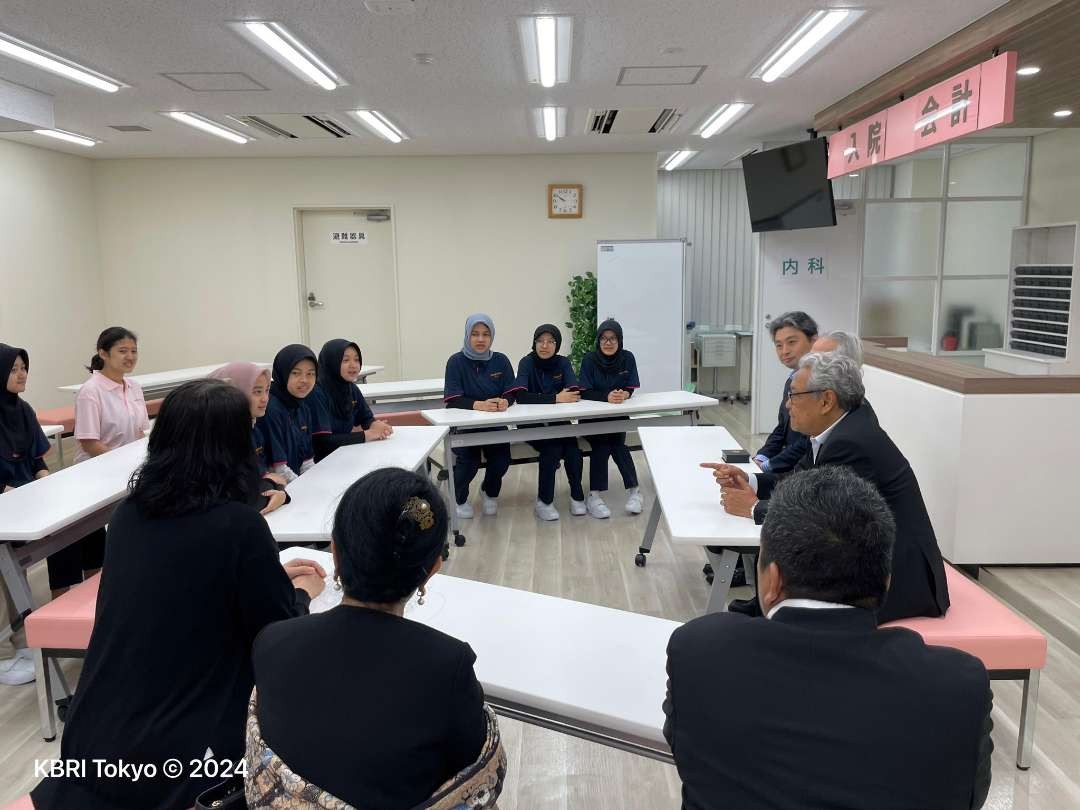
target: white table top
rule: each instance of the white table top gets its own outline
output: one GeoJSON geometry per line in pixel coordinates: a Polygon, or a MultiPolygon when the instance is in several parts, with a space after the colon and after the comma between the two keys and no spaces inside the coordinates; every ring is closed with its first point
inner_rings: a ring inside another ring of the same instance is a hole
{"type": "Polygon", "coordinates": [[[64,428],[60,425],[42,425],[41,428],[45,436],[50,439],[58,436],[62,434],[64,428]]]}
{"type": "Polygon", "coordinates": [[[349,486],[365,474],[379,468],[396,467],[411,470],[417,468],[442,441],[448,431],[444,427],[396,427],[390,439],[339,448],[286,487],[293,501],[266,516],[268,524],[278,542],[309,542],[329,540],[333,516],[339,498],[349,486]]]}
{"type": "Polygon", "coordinates": [[[514,425],[535,422],[559,421],[603,417],[612,417],[671,411],[695,410],[719,404],[716,399],[698,394],[682,391],[634,394],[630,399],[620,405],[584,400],[574,403],[512,405],[507,411],[494,413],[453,408],[422,410],[423,417],[433,424],[458,428],[514,425]]]}
{"type": "MultiPolygon", "coordinates": [[[[638,431],[672,542],[699,545],[720,545],[729,542],[744,546],[757,546],[760,540],[760,528],[750,519],[727,514],[721,505],[720,490],[710,470],[697,466],[702,462],[722,462],[721,450],[740,448],[739,443],[722,427],[695,426],[691,427],[642,427],[638,431]]],[[[760,471],[754,464],[735,465],[751,473],[760,471]]]]}
{"type": "Polygon", "coordinates": [[[40,539],[67,527],[78,520],[120,500],[126,494],[129,477],[145,458],[148,439],[142,439],[31,482],[0,496],[0,541],[27,541],[40,539]]]}
{"type": "Polygon", "coordinates": [[[361,391],[366,399],[376,401],[387,399],[426,396],[442,396],[444,385],[444,378],[429,378],[416,380],[392,381],[360,384],[361,391]]]}
{"type": "MultiPolygon", "coordinates": [[[[642,738],[664,747],[662,705],[666,688],[666,646],[672,632],[679,626],[678,622],[437,574],[428,585],[428,594],[423,607],[410,600],[405,615],[469,643],[477,655],[476,674],[488,696],[642,738]]],[[[333,564],[330,553],[291,547],[280,554],[283,560],[301,557],[318,560],[328,571],[328,582],[332,582],[333,564]]],[[[338,604],[342,594],[329,586],[310,606],[315,613],[338,604]]]]}
{"type": "MultiPolygon", "coordinates": [[[[144,391],[148,390],[152,391],[170,387],[177,387],[183,383],[207,377],[212,372],[227,364],[223,362],[211,365],[135,375],[130,375],[130,379],[139,383],[144,391]]],[[[384,366],[364,364],[361,369],[361,377],[375,374],[385,368],[384,366]]],[[[82,387],[81,383],[76,385],[60,386],[59,390],[77,393],[82,387]]],[[[269,368],[271,364],[257,361],[256,365],[269,368]]]]}

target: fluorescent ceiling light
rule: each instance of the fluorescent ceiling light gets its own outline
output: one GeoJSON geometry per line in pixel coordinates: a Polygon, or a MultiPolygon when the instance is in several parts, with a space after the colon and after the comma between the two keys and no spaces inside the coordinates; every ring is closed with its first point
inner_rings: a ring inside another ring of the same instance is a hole
{"type": "Polygon", "coordinates": [[[264,44],[286,64],[323,89],[330,91],[344,84],[324,62],[279,23],[275,22],[245,22],[244,27],[264,44]]]}
{"type": "Polygon", "coordinates": [[[681,150],[674,153],[663,163],[662,167],[668,171],[672,171],[685,163],[690,159],[697,154],[697,151],[689,150],[681,150]]]}
{"type": "Polygon", "coordinates": [[[519,32],[527,80],[531,83],[538,83],[545,87],[569,82],[572,46],[573,18],[568,16],[519,17],[519,32]]]}
{"type": "Polygon", "coordinates": [[[1054,112],[1053,115],[1058,118],[1065,118],[1070,116],[1073,114],[1072,110],[1066,109],[1061,109],[1054,112]]]}
{"type": "Polygon", "coordinates": [[[768,83],[793,73],[857,20],[864,13],[860,10],[850,9],[823,9],[812,12],[794,32],[760,66],[752,75],[768,83]]]}
{"type": "Polygon", "coordinates": [[[235,131],[218,124],[204,117],[194,113],[179,111],[172,111],[164,113],[175,120],[208,133],[239,144],[245,144],[253,139],[240,134],[235,131]]]}
{"type": "Polygon", "coordinates": [[[396,144],[407,138],[402,132],[383,115],[375,110],[354,110],[350,112],[361,121],[364,125],[378,136],[396,144]]]}
{"type": "Polygon", "coordinates": [[[120,82],[96,73],[82,66],[33,46],[4,33],[0,32],[0,53],[28,64],[109,93],[115,92],[123,86],[120,82]]]}
{"type": "Polygon", "coordinates": [[[94,147],[98,142],[94,139],[74,133],[62,130],[50,129],[37,129],[32,131],[37,134],[87,147],[94,147]]]}
{"type": "Polygon", "coordinates": [[[538,136],[549,141],[553,141],[564,136],[567,110],[563,107],[548,106],[540,108],[533,108],[533,122],[538,136]]]}
{"type": "Polygon", "coordinates": [[[1041,71],[1041,68],[1037,66],[1025,66],[1017,70],[1017,74],[1021,76],[1029,76],[1037,74],[1041,71]]]}
{"type": "Polygon", "coordinates": [[[970,100],[966,99],[938,110],[932,114],[918,120],[914,126],[914,131],[918,131],[928,126],[937,120],[961,111],[970,105],[970,100]]]}
{"type": "Polygon", "coordinates": [[[699,135],[704,138],[709,138],[727,128],[736,120],[748,111],[754,105],[746,103],[735,102],[723,105],[714,112],[701,128],[699,135]]]}

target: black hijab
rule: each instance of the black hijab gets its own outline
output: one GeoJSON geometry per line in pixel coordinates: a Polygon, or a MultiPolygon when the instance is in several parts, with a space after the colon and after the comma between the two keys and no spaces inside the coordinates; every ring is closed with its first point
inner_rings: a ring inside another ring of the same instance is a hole
{"type": "Polygon", "coordinates": [[[328,398],[333,416],[340,419],[351,417],[352,413],[354,384],[342,378],[340,370],[345,350],[351,347],[357,352],[362,367],[362,354],[358,345],[345,339],[333,339],[324,344],[318,356],[318,383],[328,398]]]}
{"type": "Polygon", "coordinates": [[[307,347],[300,344],[290,344],[279,351],[274,360],[272,370],[272,380],[270,393],[291,410],[296,410],[302,401],[288,392],[287,386],[292,369],[303,360],[308,359],[315,363],[317,372],[319,366],[317,356],[307,347]]]}
{"type": "Polygon", "coordinates": [[[597,366],[606,372],[622,372],[626,366],[626,355],[623,349],[623,330],[619,322],[613,319],[608,319],[601,323],[597,330],[596,347],[593,353],[593,358],[597,366]],[[606,331],[613,331],[617,338],[617,350],[615,354],[610,356],[604,354],[601,349],[600,342],[600,336],[606,331]]]}
{"type": "Polygon", "coordinates": [[[562,336],[560,330],[552,324],[542,324],[534,331],[533,338],[532,358],[534,367],[539,370],[544,371],[551,371],[557,368],[559,364],[559,353],[562,343],[562,336]],[[539,356],[536,351],[536,343],[541,335],[547,333],[553,337],[556,346],[554,354],[549,359],[544,359],[539,356]]]}
{"type": "Polygon", "coordinates": [[[0,343],[0,371],[3,381],[0,387],[0,457],[13,461],[16,456],[25,456],[31,449],[34,433],[38,428],[36,415],[31,406],[18,395],[7,390],[7,383],[12,369],[17,358],[21,357],[28,370],[30,368],[27,350],[0,343]]]}

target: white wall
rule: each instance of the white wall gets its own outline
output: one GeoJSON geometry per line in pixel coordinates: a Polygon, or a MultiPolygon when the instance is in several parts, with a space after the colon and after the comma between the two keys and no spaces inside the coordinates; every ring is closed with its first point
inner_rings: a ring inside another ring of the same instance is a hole
{"type": "Polygon", "coordinates": [[[1028,217],[1028,224],[1049,224],[1080,221],[1080,129],[1061,129],[1034,137],[1033,145],[1028,217]]]}
{"type": "MultiPolygon", "coordinates": [[[[497,326],[496,346],[515,362],[530,349],[532,330],[544,320],[562,324],[567,314],[566,294],[569,275],[595,269],[595,242],[600,239],[651,238],[656,236],[656,174],[654,154],[417,158],[125,160],[97,162],[96,172],[106,316],[140,332],[143,371],[235,359],[269,360],[277,349],[300,336],[293,208],[323,206],[361,207],[393,206],[397,249],[403,378],[441,376],[447,356],[460,348],[465,317],[477,309],[492,314],[497,326]],[[546,207],[547,183],[572,182],[584,184],[584,217],[580,220],[548,220],[546,207]]],[[[364,301],[357,301],[355,339],[364,343],[364,301]]]]}
{"type": "Polygon", "coordinates": [[[95,339],[105,324],[96,222],[92,161],[0,139],[0,288],[0,341],[27,349],[32,362],[26,399],[38,410],[71,404],[71,396],[55,390],[58,385],[81,382],[87,372],[82,368],[93,352],[95,339]]]}

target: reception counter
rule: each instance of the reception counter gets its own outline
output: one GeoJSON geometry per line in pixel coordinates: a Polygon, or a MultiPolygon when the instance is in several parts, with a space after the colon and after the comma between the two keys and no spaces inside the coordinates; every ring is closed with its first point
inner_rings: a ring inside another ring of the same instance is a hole
{"type": "Polygon", "coordinates": [[[944,557],[956,564],[1001,564],[1080,563],[1080,376],[1018,376],[918,353],[889,349],[866,341],[864,369],[865,391],[883,427],[911,463],[919,481],[944,557]]]}

